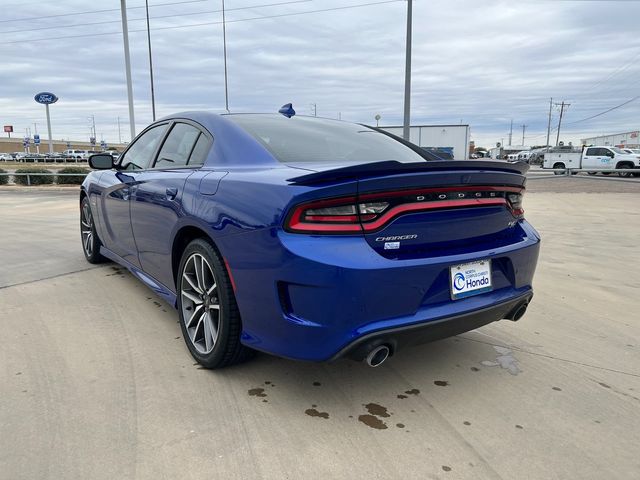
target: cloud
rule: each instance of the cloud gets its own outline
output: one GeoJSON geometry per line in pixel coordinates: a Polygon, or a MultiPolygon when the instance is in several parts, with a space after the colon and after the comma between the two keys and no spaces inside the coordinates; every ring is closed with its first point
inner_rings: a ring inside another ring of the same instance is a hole
{"type": "MultiPolygon", "coordinates": [[[[640,39],[637,35],[638,2],[559,1],[419,1],[414,2],[412,121],[416,124],[469,122],[475,143],[489,145],[506,137],[511,119],[514,123],[514,143],[521,143],[521,124],[527,125],[527,143],[545,143],[549,96],[572,103],[566,112],[563,139],[574,142],[587,135],[638,129],[639,101],[587,122],[573,123],[637,96],[640,83],[640,39]]],[[[314,102],[319,115],[369,123],[378,112],[384,125],[402,123],[404,72],[405,1],[312,14],[261,19],[254,18],[368,3],[373,0],[315,0],[227,12],[227,28],[230,108],[234,111],[276,111],[281,104],[291,101],[299,112],[308,115],[314,102]]],[[[60,0],[54,3],[43,1],[8,4],[5,20],[38,17],[28,21],[9,21],[1,24],[0,123],[13,124],[19,134],[34,123],[44,124],[44,109],[33,101],[34,94],[42,90],[55,92],[61,100],[51,108],[54,137],[85,139],[89,136],[88,116],[95,115],[98,135],[110,142],[118,141],[117,117],[122,121],[121,135],[128,140],[128,115],[122,41],[120,30],[119,0],[89,4],[80,0],[60,0]],[[47,18],[42,17],[109,8],[113,11],[47,18]]],[[[153,7],[181,0],[150,1],[155,87],[158,117],[190,108],[224,111],[224,85],[221,25],[179,26],[220,22],[220,2],[211,0],[153,7]]],[[[151,113],[146,32],[130,33],[137,129],[151,122],[151,113]]],[[[131,31],[145,29],[144,12],[141,0],[129,0],[129,27],[131,31]]],[[[227,0],[227,9],[278,2],[283,0],[227,0]]],[[[559,113],[554,109],[554,126],[559,113]]]]}

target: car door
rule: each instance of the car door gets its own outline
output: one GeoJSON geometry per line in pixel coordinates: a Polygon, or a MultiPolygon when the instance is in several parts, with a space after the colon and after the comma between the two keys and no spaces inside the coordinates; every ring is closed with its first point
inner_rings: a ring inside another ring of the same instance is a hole
{"type": "Polygon", "coordinates": [[[582,168],[599,168],[601,155],[601,150],[603,150],[599,148],[591,147],[587,148],[583,157],[582,168]]]}
{"type": "Polygon", "coordinates": [[[99,181],[99,185],[101,190],[98,222],[100,226],[99,236],[104,246],[136,267],[140,267],[137,250],[131,225],[130,210],[130,198],[135,186],[137,172],[143,171],[150,166],[160,143],[168,127],[168,123],[154,125],[150,127],[137,137],[121,158],[118,167],[104,172],[99,181]]]}
{"type": "Polygon", "coordinates": [[[211,135],[195,123],[180,120],[173,123],[158,153],[152,168],[144,171],[136,172],[136,186],[131,196],[131,223],[142,270],[167,287],[173,288],[173,277],[171,259],[172,241],[175,229],[183,211],[182,207],[184,186],[187,179],[194,171],[202,166],[212,143],[211,135]]]}

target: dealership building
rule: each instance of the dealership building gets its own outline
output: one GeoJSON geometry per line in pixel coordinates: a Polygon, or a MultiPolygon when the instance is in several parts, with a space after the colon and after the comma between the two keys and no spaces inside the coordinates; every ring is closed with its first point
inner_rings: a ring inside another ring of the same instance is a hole
{"type": "MultiPolygon", "coordinates": [[[[446,152],[451,154],[455,160],[463,160],[468,158],[470,135],[470,130],[469,125],[463,124],[458,124],[454,125],[412,125],[410,128],[410,141],[418,146],[432,149],[436,151],[446,152]]],[[[379,128],[400,137],[403,136],[403,126],[383,126],[379,128]]]]}
{"type": "Polygon", "coordinates": [[[582,139],[581,141],[583,145],[613,146],[616,146],[622,148],[626,147],[629,148],[640,148],[640,131],[637,130],[624,133],[600,136],[582,139]]]}

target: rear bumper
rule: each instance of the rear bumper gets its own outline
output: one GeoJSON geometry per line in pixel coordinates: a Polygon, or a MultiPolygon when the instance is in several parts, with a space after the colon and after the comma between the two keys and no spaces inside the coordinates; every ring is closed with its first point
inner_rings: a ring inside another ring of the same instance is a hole
{"type": "Polygon", "coordinates": [[[371,349],[380,345],[386,345],[390,347],[392,353],[403,347],[422,344],[446,338],[479,328],[490,323],[506,318],[520,307],[529,303],[534,295],[531,291],[510,300],[475,311],[423,323],[388,329],[361,336],[343,348],[332,357],[331,361],[344,357],[348,357],[358,360],[363,360],[371,349]]]}
{"type": "Polygon", "coordinates": [[[386,259],[373,251],[364,238],[355,236],[319,236],[288,234],[276,228],[219,238],[217,244],[228,263],[236,285],[236,297],[243,323],[242,343],[252,348],[288,358],[313,361],[325,361],[345,355],[356,355],[358,347],[369,340],[382,338],[401,346],[409,342],[405,330],[428,341],[456,334],[504,318],[514,305],[532,296],[532,282],[539,251],[539,236],[527,222],[523,221],[519,226],[522,230],[521,239],[513,244],[478,250],[443,252],[434,257],[405,260],[386,259]],[[493,291],[457,300],[450,300],[449,266],[487,258],[492,260],[493,291]]]}

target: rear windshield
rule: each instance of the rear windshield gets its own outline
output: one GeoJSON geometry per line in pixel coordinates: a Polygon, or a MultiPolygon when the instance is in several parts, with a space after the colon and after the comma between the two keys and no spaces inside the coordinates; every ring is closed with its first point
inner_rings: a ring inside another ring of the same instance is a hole
{"type": "Polygon", "coordinates": [[[297,116],[290,118],[272,115],[229,115],[228,118],[235,122],[250,134],[259,142],[279,161],[284,163],[307,162],[363,163],[393,160],[406,163],[417,162],[424,162],[425,158],[391,137],[367,127],[342,121],[297,116]]]}

